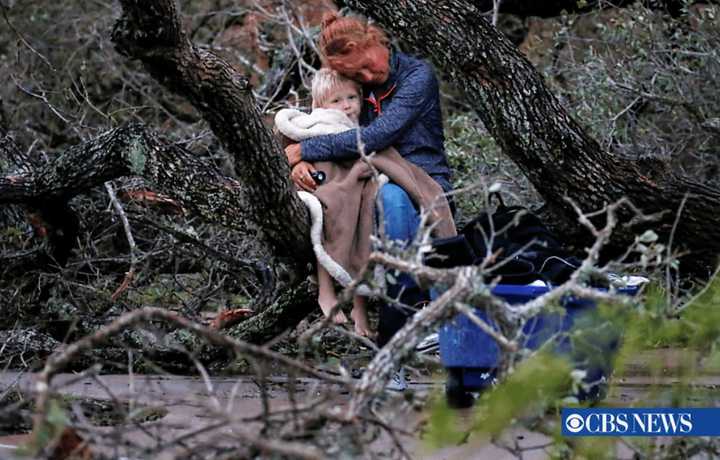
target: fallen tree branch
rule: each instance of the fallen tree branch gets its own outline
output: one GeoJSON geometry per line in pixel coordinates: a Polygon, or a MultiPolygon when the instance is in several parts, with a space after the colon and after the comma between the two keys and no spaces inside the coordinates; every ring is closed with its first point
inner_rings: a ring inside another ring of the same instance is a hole
{"type": "Polygon", "coordinates": [[[474,276],[475,269],[471,267],[463,267],[457,270],[457,276],[453,285],[439,297],[414,315],[407,322],[375,356],[368,366],[349,404],[346,415],[350,419],[355,418],[366,405],[369,400],[383,390],[388,379],[395,370],[398,363],[412,352],[426,333],[436,327],[452,313],[454,303],[472,293],[474,286],[474,276]]]}
{"type": "Polygon", "coordinates": [[[275,362],[285,367],[312,377],[347,387],[352,387],[352,383],[342,378],[319,371],[284,355],[270,350],[264,347],[258,346],[232,338],[180,316],[174,312],[158,308],[146,307],[126,314],[93,333],[69,345],[49,357],[43,369],[37,376],[35,384],[36,398],[36,410],[34,421],[34,432],[36,436],[41,432],[45,423],[50,395],[50,385],[53,376],[64,368],[75,356],[84,351],[92,348],[105,341],[111,336],[115,335],[134,325],[159,319],[164,320],[184,329],[194,332],[214,345],[228,348],[238,353],[275,362]]]}
{"type": "MultiPolygon", "coordinates": [[[[580,233],[576,214],[564,197],[569,196],[584,209],[597,209],[626,197],[647,215],[670,210],[652,227],[664,242],[668,240],[674,222],[672,213],[687,195],[682,219],[676,227],[674,244],[689,255],[682,258],[683,272],[706,277],[714,270],[720,250],[720,227],[715,225],[720,209],[720,190],[693,181],[670,169],[663,162],[640,162],[605,151],[567,111],[562,103],[552,95],[540,74],[513,44],[486,20],[477,2],[466,0],[446,0],[441,9],[433,2],[406,0],[400,8],[393,3],[376,0],[341,0],[341,4],[371,17],[414,52],[431,60],[470,102],[485,126],[506,155],[514,161],[533,184],[566,233],[580,233]]],[[[606,250],[621,250],[631,244],[636,234],[649,227],[645,225],[619,228],[606,250]]],[[[503,6],[509,8],[508,0],[503,0],[503,6]]]]}
{"type": "Polygon", "coordinates": [[[0,203],[30,203],[53,200],[68,200],[77,195],[111,180],[126,176],[140,176],[181,203],[186,208],[201,216],[206,221],[216,223],[243,232],[263,232],[243,217],[246,201],[242,185],[234,179],[224,176],[216,169],[199,160],[191,153],[174,144],[163,143],[157,136],[138,124],[129,124],[106,132],[95,138],[71,148],[61,154],[53,161],[29,174],[0,177],[0,203]]]}
{"type": "Polygon", "coordinates": [[[517,342],[509,340],[501,334],[496,331],[492,326],[474,313],[473,307],[462,302],[456,302],[454,308],[460,313],[466,316],[473,323],[484,332],[492,337],[502,349],[508,352],[518,352],[518,346],[517,342]]]}
{"type": "Polygon", "coordinates": [[[150,7],[144,0],[121,0],[124,15],[115,23],[112,38],[118,52],[130,58],[140,60],[147,71],[164,86],[188,100],[202,114],[225,149],[233,158],[237,177],[243,185],[245,194],[244,211],[247,218],[259,224],[274,247],[276,256],[284,256],[304,264],[312,255],[306,207],[297,196],[290,180],[290,170],[286,158],[277,141],[264,124],[257,108],[248,79],[215,54],[193,44],[185,31],[175,0],[156,0],[150,7]]]}

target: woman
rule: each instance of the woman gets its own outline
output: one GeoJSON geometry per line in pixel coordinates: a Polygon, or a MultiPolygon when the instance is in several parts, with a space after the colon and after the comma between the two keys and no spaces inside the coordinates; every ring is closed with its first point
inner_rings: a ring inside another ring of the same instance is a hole
{"type": "MultiPolygon", "coordinates": [[[[447,192],[451,190],[450,171],[445,153],[438,83],[433,70],[428,63],[391,48],[386,34],[380,29],[357,17],[341,17],[334,13],[328,13],[324,16],[318,44],[324,63],[341,74],[360,83],[363,87],[364,104],[360,119],[362,126],[359,131],[366,154],[393,146],[407,160],[423,169],[447,192]]],[[[285,151],[292,169],[292,179],[301,189],[314,190],[315,184],[310,174],[315,170],[309,162],[326,161],[338,161],[358,158],[358,131],[353,130],[342,133],[315,137],[287,147],[285,151]]],[[[408,242],[413,240],[419,221],[418,213],[406,192],[397,185],[388,182],[380,191],[384,215],[385,235],[390,239],[408,242]]],[[[390,305],[384,305],[380,310],[377,342],[379,346],[384,346],[412,313],[390,305]]],[[[407,305],[415,306],[428,299],[407,274],[401,274],[396,277],[397,283],[388,286],[388,295],[407,305]]],[[[398,389],[404,389],[404,379],[399,375],[398,389]]]]}
{"type": "MultiPolygon", "coordinates": [[[[334,13],[327,13],[323,19],[319,46],[325,64],[347,77],[359,82],[363,87],[365,102],[361,116],[361,136],[366,154],[392,146],[396,148],[404,158],[422,168],[438,182],[446,192],[450,190],[450,171],[445,153],[438,83],[433,70],[428,63],[392,49],[384,32],[375,26],[355,17],[339,17],[334,13]]],[[[285,148],[293,173],[293,179],[302,189],[315,183],[309,173],[313,169],[308,165],[301,165],[300,161],[335,161],[358,158],[357,136],[354,131],[336,135],[320,136],[285,148]]]]}

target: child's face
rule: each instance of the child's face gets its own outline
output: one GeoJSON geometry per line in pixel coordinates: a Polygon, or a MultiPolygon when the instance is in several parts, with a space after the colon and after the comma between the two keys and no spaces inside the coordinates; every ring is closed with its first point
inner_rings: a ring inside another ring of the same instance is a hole
{"type": "Polygon", "coordinates": [[[326,108],[339,110],[345,113],[354,123],[358,123],[361,107],[360,95],[357,86],[350,82],[343,82],[336,87],[329,95],[323,107],[326,108]]]}

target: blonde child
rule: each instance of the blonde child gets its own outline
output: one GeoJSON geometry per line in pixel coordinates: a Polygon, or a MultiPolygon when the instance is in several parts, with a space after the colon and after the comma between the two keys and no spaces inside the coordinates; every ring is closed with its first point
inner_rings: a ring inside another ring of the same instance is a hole
{"type": "MultiPolygon", "coordinates": [[[[316,72],[312,84],[312,113],[308,114],[292,109],[281,110],[276,116],[276,128],[284,135],[294,141],[299,141],[320,135],[331,134],[358,127],[362,100],[362,93],[359,84],[342,76],[334,70],[323,68],[316,72]]],[[[338,302],[333,279],[324,264],[323,255],[318,255],[318,302],[326,318],[338,302]]],[[[351,314],[356,334],[369,337],[372,333],[368,321],[365,297],[355,294],[351,314]]],[[[300,162],[293,169],[291,175],[294,182],[306,192],[314,192],[317,186],[316,181],[313,175],[316,171],[312,163],[300,162]]],[[[342,324],[348,321],[344,313],[340,310],[332,317],[335,324],[342,324]]]]}

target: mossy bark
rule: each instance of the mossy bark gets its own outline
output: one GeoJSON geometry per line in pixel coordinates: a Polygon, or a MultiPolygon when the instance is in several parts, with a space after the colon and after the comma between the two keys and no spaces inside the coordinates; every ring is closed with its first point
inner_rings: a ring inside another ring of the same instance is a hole
{"type": "Polygon", "coordinates": [[[78,194],[100,185],[107,181],[125,176],[141,176],[151,184],[178,201],[181,206],[206,220],[243,232],[263,232],[260,228],[244,217],[246,200],[241,184],[236,180],[222,175],[219,171],[196,158],[193,154],[175,145],[164,143],[141,125],[133,124],[111,130],[85,143],[75,146],[59,155],[55,160],[27,175],[0,177],[0,203],[19,203],[38,205],[44,201],[66,202],[78,194]]]}
{"type": "Polygon", "coordinates": [[[278,290],[270,306],[258,316],[232,331],[233,335],[260,342],[297,323],[314,306],[307,295],[302,295],[307,266],[312,256],[309,236],[309,222],[305,207],[298,198],[288,176],[290,171],[285,157],[276,140],[263,123],[255,102],[248,79],[210,51],[200,49],[193,44],[183,29],[179,13],[174,0],[160,0],[149,4],[138,0],[121,0],[123,15],[116,23],[113,33],[113,40],[119,52],[131,58],[140,60],[147,71],[164,86],[188,99],[208,123],[228,153],[233,157],[236,175],[243,189],[242,218],[254,225],[255,229],[237,229],[265,239],[275,260],[285,260],[290,263],[278,267],[286,276],[286,282],[278,284],[278,290]],[[299,293],[295,297],[287,293],[299,293]]]}
{"type": "MultiPolygon", "coordinates": [[[[268,241],[265,235],[263,223],[248,218],[246,190],[239,181],[222,175],[217,169],[205,163],[177,145],[166,143],[140,125],[135,124],[117,128],[64,152],[53,161],[27,174],[0,177],[0,204],[21,203],[31,206],[40,206],[44,203],[66,203],[74,196],[113,179],[125,176],[140,176],[155,188],[175,199],[186,211],[201,217],[204,221],[224,226],[244,235],[253,235],[258,245],[268,241]]],[[[272,243],[269,248],[258,248],[258,253],[269,255],[266,261],[281,278],[276,281],[274,297],[269,299],[257,316],[231,331],[234,335],[258,342],[266,341],[300,321],[313,307],[314,289],[310,288],[305,280],[306,268],[300,252],[295,253],[297,263],[286,257],[274,257],[272,243]]]]}
{"type": "Polygon", "coordinates": [[[77,193],[121,176],[141,176],[156,188],[173,198],[185,209],[207,221],[225,226],[251,238],[275,273],[275,296],[260,307],[260,315],[240,328],[238,335],[263,341],[297,323],[313,306],[306,294],[293,297],[287,293],[307,292],[304,282],[312,255],[306,209],[297,196],[289,178],[289,168],[283,152],[261,119],[247,79],[219,57],[192,44],[183,29],[175,1],[165,0],[149,3],[135,0],[123,0],[123,14],[113,30],[113,40],[119,52],[131,58],[140,60],[148,72],[167,88],[187,98],[208,123],[234,161],[236,179],[224,176],[183,149],[163,142],[140,126],[133,125],[113,130],[95,139],[69,149],[53,162],[36,169],[32,173],[0,178],[0,203],[20,202],[31,205],[38,202],[68,200],[77,193]]]}
{"type": "Polygon", "coordinates": [[[210,125],[214,133],[234,160],[235,172],[243,191],[241,212],[242,219],[253,224],[255,228],[237,229],[265,240],[275,261],[286,260],[275,271],[285,273],[288,280],[278,285],[278,292],[266,311],[237,330],[236,335],[262,341],[272,337],[275,332],[294,325],[314,306],[303,295],[296,299],[284,296],[283,292],[294,292],[303,282],[311,255],[309,224],[305,207],[298,198],[288,176],[290,171],[285,157],[276,140],[263,123],[255,102],[248,79],[210,51],[200,49],[193,44],[185,32],[174,0],[160,0],[149,4],[138,0],[122,0],[123,15],[117,22],[113,31],[113,41],[121,54],[141,61],[145,69],[164,86],[188,99],[210,125]]]}

